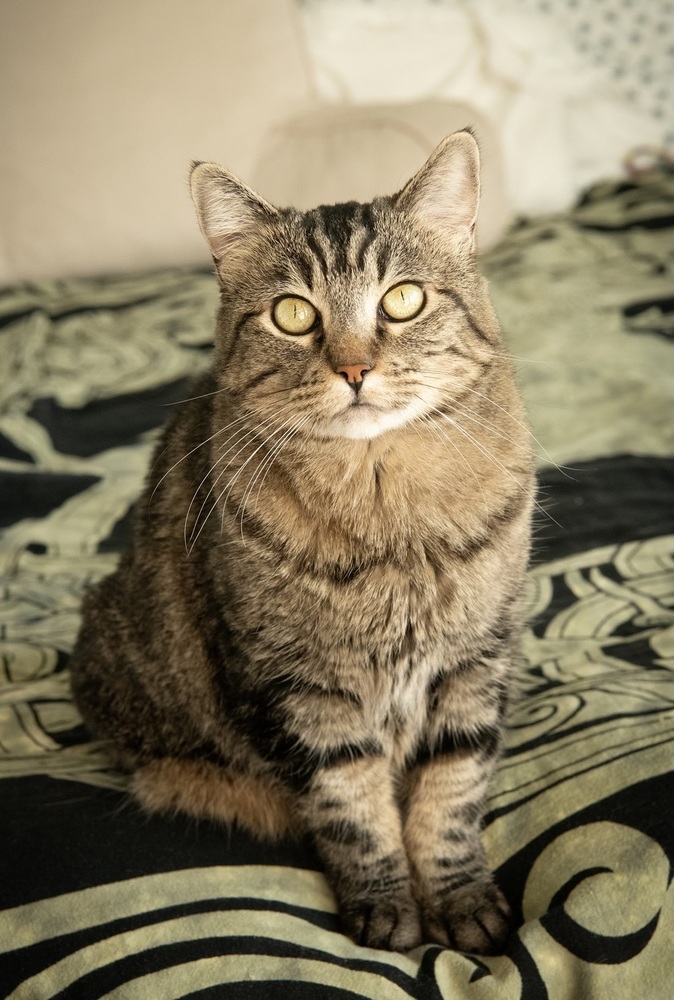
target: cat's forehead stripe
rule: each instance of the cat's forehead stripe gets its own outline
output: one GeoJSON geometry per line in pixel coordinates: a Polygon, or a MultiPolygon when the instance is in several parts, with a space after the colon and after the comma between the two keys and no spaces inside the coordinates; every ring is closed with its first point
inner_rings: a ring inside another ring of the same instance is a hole
{"type": "Polygon", "coordinates": [[[316,262],[326,281],[329,275],[330,269],[323,250],[318,241],[315,234],[316,230],[316,226],[313,220],[307,220],[306,229],[306,238],[308,246],[313,255],[316,262]]]}
{"type": "Polygon", "coordinates": [[[355,223],[360,215],[360,206],[354,202],[327,206],[321,206],[318,211],[322,227],[333,254],[333,269],[338,273],[343,273],[347,270],[349,261],[347,252],[353,236],[355,223]]]}
{"type": "Polygon", "coordinates": [[[374,241],[376,233],[371,205],[367,204],[362,206],[360,219],[362,234],[361,242],[357,252],[356,263],[357,268],[362,271],[364,268],[366,251],[374,241]]]}
{"type": "Polygon", "coordinates": [[[322,206],[304,215],[304,227],[307,244],[318,267],[326,280],[332,275],[350,270],[363,270],[368,249],[377,236],[371,204],[348,203],[322,206]]]}
{"type": "Polygon", "coordinates": [[[383,281],[388,266],[390,253],[385,243],[381,242],[377,250],[376,263],[378,281],[383,281]]]}
{"type": "Polygon", "coordinates": [[[295,256],[294,262],[303,282],[309,291],[312,291],[314,286],[313,277],[313,269],[310,262],[300,253],[295,256]]]}

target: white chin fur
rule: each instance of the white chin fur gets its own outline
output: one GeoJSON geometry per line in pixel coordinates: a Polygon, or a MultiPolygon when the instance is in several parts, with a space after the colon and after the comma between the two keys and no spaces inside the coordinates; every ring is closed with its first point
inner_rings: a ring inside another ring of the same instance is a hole
{"type": "Polygon", "coordinates": [[[413,404],[391,410],[379,410],[368,406],[358,407],[354,406],[336,416],[321,428],[321,432],[328,437],[362,440],[372,439],[387,431],[399,428],[426,411],[422,401],[418,401],[413,404]]]}

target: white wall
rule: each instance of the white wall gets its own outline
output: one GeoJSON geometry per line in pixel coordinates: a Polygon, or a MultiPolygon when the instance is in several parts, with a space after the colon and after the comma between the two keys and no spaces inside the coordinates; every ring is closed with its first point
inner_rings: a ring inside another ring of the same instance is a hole
{"type": "Polygon", "coordinates": [[[311,105],[311,84],[295,4],[287,0],[0,0],[0,282],[56,275],[89,274],[209,261],[195,222],[186,181],[191,159],[217,159],[245,175],[251,171],[260,142],[271,124],[311,105]]]}

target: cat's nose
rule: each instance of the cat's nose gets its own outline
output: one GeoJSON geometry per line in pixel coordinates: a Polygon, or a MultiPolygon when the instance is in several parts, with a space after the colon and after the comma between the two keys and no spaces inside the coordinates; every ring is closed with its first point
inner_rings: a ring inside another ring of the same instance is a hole
{"type": "Polygon", "coordinates": [[[335,368],[335,372],[343,377],[356,393],[358,393],[362,385],[364,377],[374,366],[368,362],[360,362],[355,364],[350,364],[340,365],[335,368]]]}

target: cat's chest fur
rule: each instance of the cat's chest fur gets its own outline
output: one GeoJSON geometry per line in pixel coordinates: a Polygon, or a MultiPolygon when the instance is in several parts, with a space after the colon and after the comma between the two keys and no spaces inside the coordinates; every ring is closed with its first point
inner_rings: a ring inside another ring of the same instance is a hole
{"type": "Polygon", "coordinates": [[[457,459],[430,436],[406,433],[368,442],[313,443],[274,463],[259,486],[250,488],[255,472],[241,474],[220,513],[217,551],[222,555],[215,571],[223,576],[229,623],[242,637],[250,654],[265,663],[269,650],[278,650],[294,671],[311,673],[318,662],[326,676],[334,676],[374,704],[388,704],[402,717],[411,716],[413,687],[423,688],[444,657],[460,659],[465,648],[490,627],[482,605],[489,603],[497,614],[505,551],[497,537],[490,538],[490,520],[507,502],[507,487],[498,477],[486,478],[478,490],[457,459]]]}

